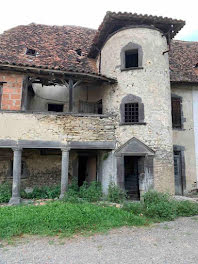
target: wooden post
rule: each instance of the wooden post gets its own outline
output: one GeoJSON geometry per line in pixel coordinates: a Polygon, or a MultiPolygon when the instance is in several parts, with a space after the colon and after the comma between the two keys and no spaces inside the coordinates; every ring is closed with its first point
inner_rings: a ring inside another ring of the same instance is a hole
{"type": "Polygon", "coordinates": [[[73,80],[71,79],[69,79],[69,112],[73,112],[73,80]]]}

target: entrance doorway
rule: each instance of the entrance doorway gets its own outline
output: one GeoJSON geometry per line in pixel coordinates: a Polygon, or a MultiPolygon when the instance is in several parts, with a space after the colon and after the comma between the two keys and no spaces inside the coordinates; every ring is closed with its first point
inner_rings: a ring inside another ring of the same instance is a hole
{"type": "Polygon", "coordinates": [[[181,151],[174,151],[174,168],[175,184],[175,194],[178,195],[183,195],[184,188],[183,181],[182,172],[181,155],[181,151]]]}
{"type": "Polygon", "coordinates": [[[129,198],[135,200],[139,200],[140,198],[139,183],[139,179],[138,175],[139,175],[138,169],[138,165],[139,157],[135,156],[125,156],[124,159],[124,179],[125,189],[129,198]]]}
{"type": "Polygon", "coordinates": [[[78,185],[79,187],[82,186],[85,181],[89,183],[93,181],[96,181],[97,177],[97,166],[96,168],[97,162],[96,155],[95,155],[88,153],[81,153],[78,158],[78,185]]]}

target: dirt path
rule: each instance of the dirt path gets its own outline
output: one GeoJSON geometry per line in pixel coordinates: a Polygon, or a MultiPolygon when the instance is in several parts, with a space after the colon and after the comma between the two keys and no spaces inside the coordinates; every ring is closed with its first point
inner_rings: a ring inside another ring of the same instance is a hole
{"type": "Polygon", "coordinates": [[[14,245],[1,245],[0,252],[0,264],[58,264],[62,263],[67,264],[87,264],[91,263],[95,264],[99,263],[104,264],[120,264],[125,263],[148,264],[152,263],[159,264],[179,264],[198,263],[198,216],[187,218],[181,218],[173,222],[168,222],[145,228],[123,228],[114,230],[106,234],[100,235],[96,235],[89,237],[79,237],[71,239],[48,238],[32,237],[27,237],[16,241],[14,245]]]}

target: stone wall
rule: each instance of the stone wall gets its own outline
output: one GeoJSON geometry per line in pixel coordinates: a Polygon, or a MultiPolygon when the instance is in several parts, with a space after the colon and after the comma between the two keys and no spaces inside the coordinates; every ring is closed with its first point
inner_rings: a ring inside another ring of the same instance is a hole
{"type": "Polygon", "coordinates": [[[111,141],[115,139],[114,128],[114,117],[90,116],[77,116],[69,114],[61,115],[55,115],[47,113],[45,114],[13,113],[0,112],[0,139],[25,140],[38,140],[67,142],[70,141],[111,141]]]}
{"type": "Polygon", "coordinates": [[[23,80],[24,76],[20,74],[12,73],[7,73],[1,72],[0,75],[0,83],[3,83],[2,93],[0,109],[5,110],[20,110],[21,108],[22,88],[23,84],[23,80]]]}
{"type": "Polygon", "coordinates": [[[168,53],[162,54],[168,49],[166,39],[159,31],[153,29],[143,28],[132,28],[128,29],[123,29],[110,37],[105,44],[101,52],[101,73],[111,77],[116,77],[119,82],[109,89],[103,87],[104,91],[103,102],[105,111],[110,113],[117,114],[117,123],[115,133],[118,147],[134,136],[155,151],[154,166],[154,181],[155,189],[162,191],[167,191],[174,193],[173,153],[172,148],[172,135],[171,112],[170,87],[168,53]],[[120,104],[123,99],[128,93],[141,98],[144,105],[145,124],[139,125],[120,125],[120,104]],[[142,46],[143,55],[142,68],[130,70],[121,71],[121,50],[131,42],[142,46]]]}

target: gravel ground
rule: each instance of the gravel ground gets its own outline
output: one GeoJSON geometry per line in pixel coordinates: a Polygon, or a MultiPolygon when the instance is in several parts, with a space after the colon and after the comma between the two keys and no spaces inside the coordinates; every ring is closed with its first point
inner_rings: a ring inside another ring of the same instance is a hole
{"type": "Polygon", "coordinates": [[[57,264],[63,263],[66,264],[89,264],[93,263],[110,264],[125,263],[148,264],[152,263],[159,264],[179,264],[198,263],[198,216],[194,217],[182,218],[172,222],[165,222],[148,227],[136,228],[127,228],[125,227],[111,231],[107,234],[99,234],[89,237],[77,237],[70,239],[60,239],[56,237],[48,237],[43,238],[36,236],[28,236],[16,240],[13,245],[0,244],[0,264],[57,264]]]}

